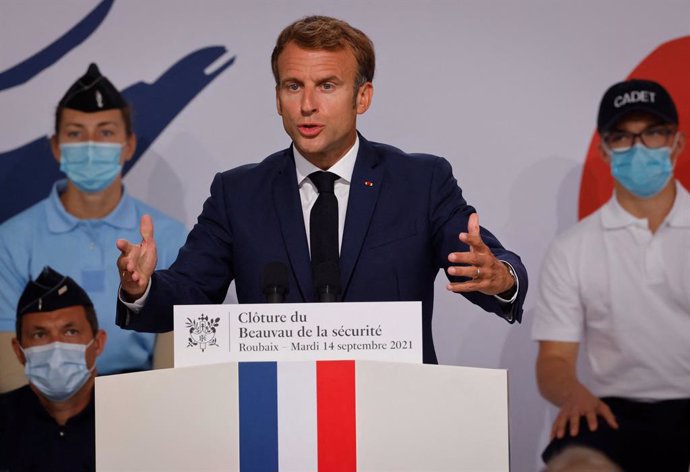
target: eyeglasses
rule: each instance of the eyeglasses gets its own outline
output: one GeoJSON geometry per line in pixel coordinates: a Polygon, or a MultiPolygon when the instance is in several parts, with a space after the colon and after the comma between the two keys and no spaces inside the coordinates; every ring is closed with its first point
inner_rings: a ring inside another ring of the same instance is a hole
{"type": "Polygon", "coordinates": [[[602,138],[607,148],[614,152],[624,152],[630,149],[634,145],[637,138],[639,138],[641,143],[646,147],[652,149],[660,148],[668,145],[670,138],[676,134],[675,130],[665,126],[654,126],[644,130],[639,133],[634,133],[623,131],[612,131],[604,134],[602,138]]]}

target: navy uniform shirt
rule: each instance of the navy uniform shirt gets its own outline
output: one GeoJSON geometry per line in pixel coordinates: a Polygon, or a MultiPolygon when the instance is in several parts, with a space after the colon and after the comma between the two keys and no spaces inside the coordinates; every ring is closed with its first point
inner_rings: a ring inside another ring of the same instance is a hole
{"type": "Polygon", "coordinates": [[[93,399],[83,411],[74,417],[70,418],[64,426],[60,426],[47,412],[40,403],[38,398],[28,385],[16,390],[0,395],[0,472],[34,471],[69,472],[95,471],[95,416],[93,399]]]}

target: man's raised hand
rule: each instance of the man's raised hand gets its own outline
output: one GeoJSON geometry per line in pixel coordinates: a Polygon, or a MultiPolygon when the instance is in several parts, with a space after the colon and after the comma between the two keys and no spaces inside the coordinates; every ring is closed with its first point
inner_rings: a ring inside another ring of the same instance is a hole
{"type": "Polygon", "coordinates": [[[515,282],[506,265],[499,261],[481,239],[478,213],[472,213],[468,220],[468,233],[459,233],[459,240],[469,246],[469,252],[454,252],[449,254],[448,259],[452,264],[447,270],[449,276],[461,276],[470,279],[464,282],[452,282],[447,285],[448,290],[459,293],[473,292],[477,291],[489,295],[501,294],[511,289],[515,282]]]}
{"type": "Polygon", "coordinates": [[[152,219],[149,215],[143,215],[140,224],[140,231],[142,239],[140,243],[135,244],[123,239],[118,239],[115,244],[121,252],[117,264],[123,294],[130,302],[139,298],[146,292],[151,276],[155,270],[157,261],[157,252],[152,219]]]}

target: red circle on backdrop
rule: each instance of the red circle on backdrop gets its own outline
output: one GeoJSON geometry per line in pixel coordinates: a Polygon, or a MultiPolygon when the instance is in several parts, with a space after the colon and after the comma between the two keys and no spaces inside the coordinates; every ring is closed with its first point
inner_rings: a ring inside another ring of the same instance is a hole
{"type": "MultiPolygon", "coordinates": [[[[629,74],[628,79],[633,78],[653,80],[664,86],[671,95],[678,110],[680,129],[688,135],[690,115],[690,36],[686,36],[662,44],[651,53],[629,74]]],[[[613,189],[613,181],[609,168],[603,160],[598,149],[599,143],[599,137],[595,130],[592,137],[584,165],[580,189],[578,212],[578,218],[582,219],[598,209],[611,197],[613,189]]],[[[675,177],[683,184],[686,189],[690,188],[690,163],[687,158],[689,141],[684,151],[679,155],[675,170],[675,177]]]]}

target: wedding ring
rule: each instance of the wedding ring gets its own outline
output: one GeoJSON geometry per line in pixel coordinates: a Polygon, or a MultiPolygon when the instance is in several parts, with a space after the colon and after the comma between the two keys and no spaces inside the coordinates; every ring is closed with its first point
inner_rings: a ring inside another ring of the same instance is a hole
{"type": "Polygon", "coordinates": [[[478,266],[476,269],[476,274],[475,278],[478,278],[480,275],[480,269],[478,266]]]}

